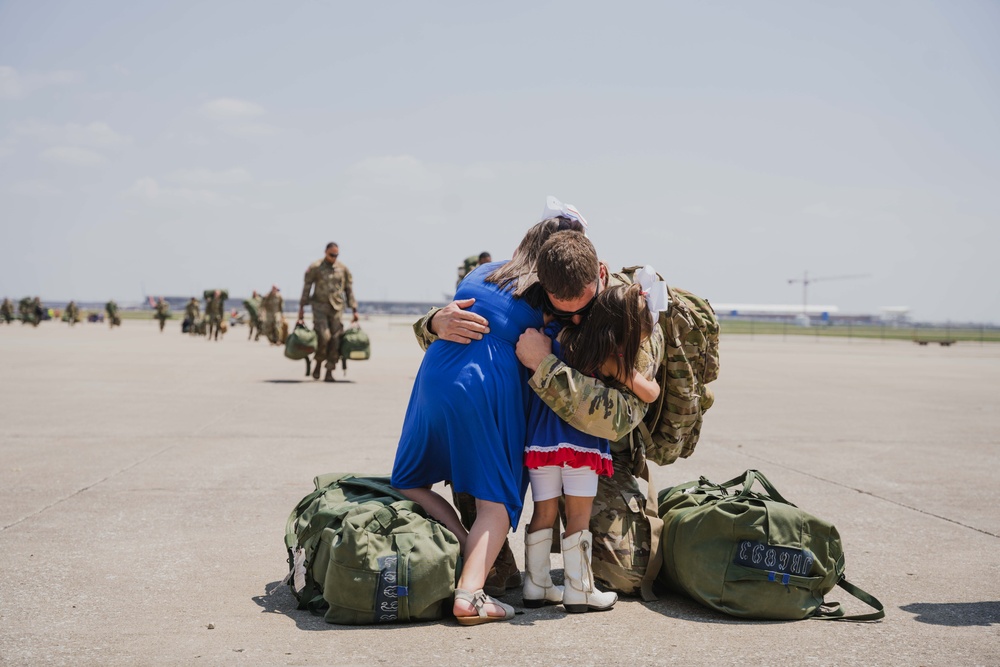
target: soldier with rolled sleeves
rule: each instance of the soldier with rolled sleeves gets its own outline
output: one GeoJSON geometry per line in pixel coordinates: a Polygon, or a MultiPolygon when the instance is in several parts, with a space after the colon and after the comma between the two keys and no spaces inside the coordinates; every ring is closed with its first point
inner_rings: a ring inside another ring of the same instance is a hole
{"type": "Polygon", "coordinates": [[[314,326],[318,339],[314,368],[312,373],[313,379],[319,379],[321,361],[326,361],[326,373],[323,381],[334,382],[333,371],[339,358],[339,349],[344,330],[341,318],[346,306],[353,310],[352,323],[358,321],[357,303],[354,297],[351,272],[344,264],[338,261],[339,247],[337,243],[332,242],[327,244],[324,257],[311,264],[306,271],[298,315],[298,323],[304,323],[304,309],[306,302],[312,306],[314,326]]]}
{"type": "MultiPolygon", "coordinates": [[[[650,585],[657,566],[648,567],[658,544],[653,543],[655,517],[650,517],[636,476],[647,476],[643,445],[635,432],[649,406],[627,391],[620,391],[569,367],[551,353],[551,340],[540,331],[530,330],[523,335],[517,346],[518,359],[533,373],[528,383],[538,396],[563,419],[578,430],[610,440],[615,476],[600,478],[590,528],[593,538],[593,569],[595,578],[607,589],[622,593],[651,595],[650,585]],[[623,497],[628,497],[627,508],[622,508],[623,497]]],[[[633,282],[628,276],[612,273],[596,254],[587,237],[577,232],[560,232],[550,237],[540,255],[537,266],[539,282],[546,294],[545,310],[559,319],[579,325],[597,293],[609,287],[633,282]]],[[[433,310],[413,326],[420,345],[425,348],[438,338],[466,344],[489,333],[487,320],[466,310],[472,302],[453,302],[441,310],[433,310]]],[[[664,355],[665,341],[660,327],[655,327],[654,334],[642,343],[635,367],[648,379],[654,379],[664,355]]]]}
{"type": "Polygon", "coordinates": [[[224,300],[219,289],[214,291],[207,301],[205,308],[205,314],[208,319],[208,324],[207,339],[218,341],[218,339],[224,315],[224,300]]]}
{"type": "Polygon", "coordinates": [[[264,298],[260,305],[263,312],[263,331],[271,344],[276,345],[281,343],[284,305],[284,301],[279,288],[273,285],[270,291],[264,298]]]}

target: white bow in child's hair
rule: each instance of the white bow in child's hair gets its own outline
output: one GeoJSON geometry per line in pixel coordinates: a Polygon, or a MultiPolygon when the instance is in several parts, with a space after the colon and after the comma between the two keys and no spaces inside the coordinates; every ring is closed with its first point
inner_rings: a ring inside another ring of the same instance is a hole
{"type": "Polygon", "coordinates": [[[658,320],[659,313],[668,309],[670,301],[666,283],[658,277],[654,269],[649,265],[645,265],[634,274],[634,281],[641,286],[642,293],[646,300],[647,306],[651,314],[654,325],[658,320]]]}
{"type": "Polygon", "coordinates": [[[547,196],[545,206],[540,221],[555,217],[562,217],[579,222],[583,226],[585,231],[588,227],[588,223],[574,206],[570,204],[565,204],[553,196],[547,196]]]}

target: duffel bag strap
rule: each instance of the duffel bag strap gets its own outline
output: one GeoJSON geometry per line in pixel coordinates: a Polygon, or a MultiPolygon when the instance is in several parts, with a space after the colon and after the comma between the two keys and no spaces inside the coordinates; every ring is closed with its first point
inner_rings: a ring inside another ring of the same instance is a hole
{"type": "Polygon", "coordinates": [[[859,587],[842,578],[836,584],[855,597],[876,610],[875,612],[864,614],[846,615],[840,604],[832,605],[826,610],[821,606],[813,618],[822,620],[867,621],[883,619],[885,615],[884,606],[879,600],[859,587]]]}

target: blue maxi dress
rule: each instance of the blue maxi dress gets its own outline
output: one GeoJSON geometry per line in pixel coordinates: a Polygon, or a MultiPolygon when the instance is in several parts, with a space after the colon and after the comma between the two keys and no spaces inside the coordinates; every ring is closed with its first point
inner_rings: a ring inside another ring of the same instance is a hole
{"type": "Polygon", "coordinates": [[[528,328],[540,328],[543,322],[542,311],[483,280],[504,263],[496,262],[479,267],[462,281],[455,295],[456,299],[476,298],[470,310],[488,319],[490,331],[483,339],[466,345],[438,340],[430,346],[417,373],[405,417],[393,467],[391,482],[394,487],[404,489],[422,487],[449,480],[455,491],[467,493],[479,499],[500,503],[506,507],[512,528],[517,527],[527,486],[527,475],[523,466],[529,393],[527,369],[516,358],[515,347],[519,336],[528,328]]]}

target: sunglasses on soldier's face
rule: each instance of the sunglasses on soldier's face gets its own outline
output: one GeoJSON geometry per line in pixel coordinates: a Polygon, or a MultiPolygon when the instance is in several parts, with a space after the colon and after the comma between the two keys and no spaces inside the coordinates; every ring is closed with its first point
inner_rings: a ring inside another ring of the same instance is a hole
{"type": "Polygon", "coordinates": [[[553,306],[549,297],[548,293],[545,293],[545,299],[543,303],[543,310],[547,312],[554,317],[561,320],[570,320],[575,316],[585,316],[595,303],[597,295],[601,292],[601,283],[599,277],[596,282],[595,293],[585,306],[574,311],[565,311],[558,309],[553,306]]]}
{"type": "Polygon", "coordinates": [[[337,253],[328,253],[325,255],[329,258],[335,259],[338,258],[339,254],[337,253]]]}

